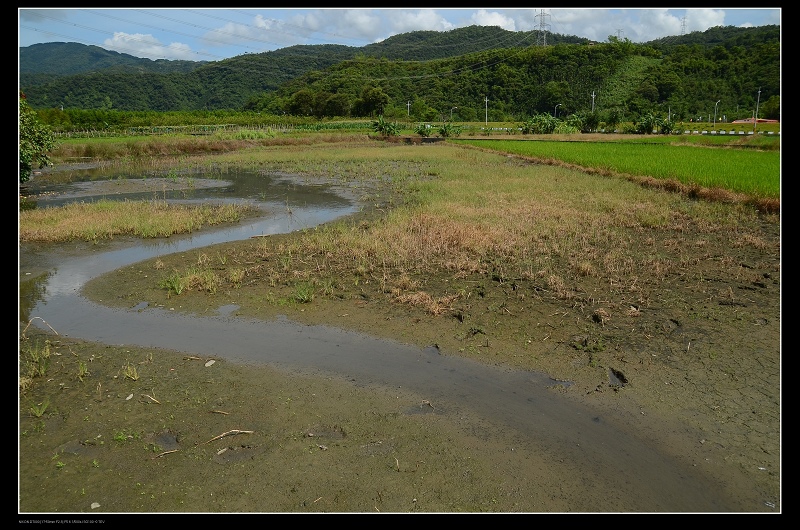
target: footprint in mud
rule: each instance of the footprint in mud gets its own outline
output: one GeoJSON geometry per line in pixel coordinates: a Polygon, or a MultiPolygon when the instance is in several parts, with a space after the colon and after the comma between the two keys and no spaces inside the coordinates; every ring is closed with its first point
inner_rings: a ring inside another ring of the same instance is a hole
{"type": "Polygon", "coordinates": [[[628,384],[628,380],[624,373],[620,371],[613,368],[609,368],[609,382],[610,386],[616,388],[623,387],[628,384]]]}
{"type": "Polygon", "coordinates": [[[70,454],[80,456],[93,457],[99,452],[98,445],[92,440],[78,441],[80,440],[72,440],[62,445],[57,449],[56,454],[70,454]]]}
{"type": "Polygon", "coordinates": [[[261,452],[256,447],[249,445],[243,444],[241,445],[224,447],[218,450],[213,459],[214,463],[225,464],[254,459],[261,452]]]}
{"type": "Polygon", "coordinates": [[[170,451],[179,449],[180,445],[176,434],[175,434],[167,430],[157,434],[151,435],[150,442],[164,451],[170,451]]]}
{"type": "Polygon", "coordinates": [[[317,426],[312,427],[306,431],[305,436],[311,438],[339,439],[345,438],[346,434],[342,428],[338,426],[332,426],[334,427],[315,425],[317,426]]]}

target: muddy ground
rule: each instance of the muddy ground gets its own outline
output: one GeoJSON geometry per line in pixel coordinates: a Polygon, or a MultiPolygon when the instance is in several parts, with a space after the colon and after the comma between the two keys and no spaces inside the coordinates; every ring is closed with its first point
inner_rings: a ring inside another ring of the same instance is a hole
{"type": "MultiPolygon", "coordinates": [[[[51,348],[48,374],[20,396],[20,513],[210,512],[642,512],[635,499],[585,492],[578,469],[568,475],[545,455],[515,455],[512,433],[505,440],[492,425],[441,415],[425,396],[398,389],[356,387],[348,380],[210,360],[185,353],[89,343],[38,331],[21,322],[26,340],[51,348]]],[[[236,315],[267,320],[283,315],[298,322],[327,324],[425,347],[436,345],[442,355],[463,356],[504,367],[534,369],[570,385],[553,384],[550,391],[618,418],[621,424],[719,480],[734,501],[733,512],[781,512],[780,219],[763,215],[736,235],[702,229],[675,234],[655,232],[641,244],[699,249],[695,267],[663,278],[657,271],[637,271],[652,293],[646,301],[587,279],[575,300],[550,297],[535,279],[491,277],[479,274],[457,280],[475,294],[440,315],[394,299],[377,281],[302,304],[263,303],[266,284],[272,299],[289,299],[292,287],[269,278],[270,267],[237,288],[185,293],[177,300],[153,280],[160,270],[186,267],[186,255],[167,256],[117,271],[88,284],[85,295],[109,305],[129,308],[142,301],[202,315],[228,304],[237,305],[236,315]]],[[[231,266],[261,240],[222,244],[208,252],[231,256],[231,266]]],[[[423,279],[427,291],[444,293],[453,287],[452,275],[442,270],[423,279]]],[[[275,245],[297,233],[267,238],[275,245]]]]}

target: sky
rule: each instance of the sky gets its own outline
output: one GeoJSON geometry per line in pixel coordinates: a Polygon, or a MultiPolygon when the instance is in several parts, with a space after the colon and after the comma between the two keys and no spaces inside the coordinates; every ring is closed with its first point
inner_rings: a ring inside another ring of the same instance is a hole
{"type": "Polygon", "coordinates": [[[445,31],[473,25],[496,26],[515,32],[537,30],[586,38],[598,42],[606,42],[610,35],[638,43],[705,30],[717,26],[746,27],[781,24],[781,8],[690,8],[676,9],[654,8],[597,9],[583,8],[485,8],[275,8],[271,9],[245,8],[18,8],[18,26],[19,48],[46,42],[74,42],[149,59],[216,61],[244,54],[270,51],[294,45],[337,44],[359,47],[378,42],[394,35],[421,30],[445,31]]]}

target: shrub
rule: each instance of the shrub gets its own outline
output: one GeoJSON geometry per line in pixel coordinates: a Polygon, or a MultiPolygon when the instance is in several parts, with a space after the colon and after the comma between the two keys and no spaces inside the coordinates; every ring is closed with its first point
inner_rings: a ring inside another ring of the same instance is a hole
{"type": "Polygon", "coordinates": [[[373,128],[375,131],[383,136],[398,136],[400,132],[400,125],[396,122],[389,122],[384,119],[383,115],[379,115],[379,119],[373,122],[373,128]]]}

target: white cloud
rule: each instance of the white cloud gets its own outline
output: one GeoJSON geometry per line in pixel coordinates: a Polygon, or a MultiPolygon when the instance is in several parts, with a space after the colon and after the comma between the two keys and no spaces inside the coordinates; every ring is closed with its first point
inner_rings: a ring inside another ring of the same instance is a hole
{"type": "Polygon", "coordinates": [[[576,35],[595,41],[604,42],[616,29],[621,27],[619,20],[620,14],[613,14],[609,9],[594,9],[570,8],[568,9],[538,10],[535,16],[536,20],[533,29],[538,29],[543,23],[548,31],[563,35],[576,35]]]}
{"type": "Polygon", "coordinates": [[[370,10],[356,9],[348,9],[340,11],[336,10],[337,15],[334,19],[335,29],[335,33],[340,33],[344,35],[352,35],[357,38],[362,36],[368,40],[374,40],[381,32],[381,17],[370,10]]]}
{"type": "Polygon", "coordinates": [[[448,31],[456,27],[433,9],[422,9],[416,11],[402,10],[390,11],[389,22],[394,34],[406,33],[414,31],[448,31]]]}
{"type": "Polygon", "coordinates": [[[475,25],[484,26],[498,26],[508,31],[516,31],[514,19],[496,12],[488,12],[483,9],[481,9],[474,13],[471,18],[475,25]]]}
{"type": "Polygon", "coordinates": [[[310,11],[310,12],[293,16],[290,19],[291,24],[297,29],[299,33],[302,33],[306,36],[314,32],[320,31],[324,28],[326,23],[325,18],[320,11],[310,11]]]}
{"type": "Polygon", "coordinates": [[[203,42],[212,46],[235,45],[240,44],[253,37],[254,27],[233,23],[228,23],[223,26],[212,31],[205,33],[202,38],[203,42]]]}
{"type": "Polygon", "coordinates": [[[180,43],[172,43],[168,45],[164,45],[157,39],[150,34],[130,34],[119,32],[115,32],[113,37],[104,41],[103,46],[107,49],[143,58],[156,59],[185,60],[197,60],[196,56],[188,45],[180,43]]]}
{"type": "MultiPolygon", "coordinates": [[[[648,41],[658,39],[665,35],[679,35],[681,31],[681,19],[668,13],[667,9],[648,9],[639,11],[636,18],[637,22],[632,20],[628,22],[628,26],[633,34],[624,36],[633,41],[648,41]]],[[[689,31],[687,22],[687,32],[689,31]]]]}
{"type": "Polygon", "coordinates": [[[694,31],[704,31],[709,28],[717,26],[724,26],[725,10],[707,9],[687,9],[686,16],[686,33],[694,31]]]}
{"type": "Polygon", "coordinates": [[[314,32],[313,30],[284,21],[267,18],[257,14],[254,21],[255,30],[248,32],[248,36],[263,42],[281,47],[293,45],[297,43],[298,39],[305,39],[314,32]]]}
{"type": "Polygon", "coordinates": [[[297,36],[308,40],[313,37],[314,43],[343,43],[347,45],[359,46],[377,39],[385,30],[382,24],[382,17],[371,9],[319,9],[291,17],[291,24],[287,24],[283,29],[285,33],[290,34],[297,40],[297,36]]]}

